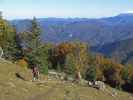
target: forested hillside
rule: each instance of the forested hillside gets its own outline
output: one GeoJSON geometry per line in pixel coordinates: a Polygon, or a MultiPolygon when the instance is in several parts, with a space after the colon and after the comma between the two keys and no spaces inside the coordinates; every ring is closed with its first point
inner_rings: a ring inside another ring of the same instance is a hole
{"type": "Polygon", "coordinates": [[[133,64],[133,38],[125,40],[124,40],[112,43],[107,44],[102,46],[92,47],[92,51],[98,52],[104,54],[106,56],[114,58],[115,60],[123,64],[133,64]]]}

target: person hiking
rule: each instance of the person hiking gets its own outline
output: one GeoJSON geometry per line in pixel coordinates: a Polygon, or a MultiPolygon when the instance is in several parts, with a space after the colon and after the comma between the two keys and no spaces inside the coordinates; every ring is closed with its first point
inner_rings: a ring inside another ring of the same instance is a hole
{"type": "Polygon", "coordinates": [[[32,71],[33,77],[33,81],[37,81],[36,80],[38,81],[39,79],[39,70],[37,66],[32,66],[32,71]]]}

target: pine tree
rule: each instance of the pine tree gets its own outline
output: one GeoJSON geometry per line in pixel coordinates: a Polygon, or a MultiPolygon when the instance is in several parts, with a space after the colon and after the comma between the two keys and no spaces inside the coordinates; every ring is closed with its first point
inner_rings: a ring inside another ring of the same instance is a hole
{"type": "Polygon", "coordinates": [[[23,38],[24,36],[23,40],[24,38],[23,42],[24,48],[24,54],[25,52],[24,56],[25,54],[28,58],[29,63],[32,64],[34,63],[37,64],[39,63],[39,60],[37,56],[38,49],[41,47],[41,43],[40,38],[41,30],[35,17],[34,17],[32,21],[31,19],[31,24],[30,31],[28,32],[23,33],[23,38]],[[26,47],[26,51],[25,49],[26,47]]]}
{"type": "Polygon", "coordinates": [[[29,64],[29,66],[35,65],[33,66],[38,66],[41,73],[46,74],[48,74],[48,50],[50,46],[45,44],[41,43],[40,34],[41,36],[41,30],[39,25],[35,17],[34,17],[32,21],[31,19],[31,26],[29,30],[30,31],[28,31],[21,33],[20,37],[21,39],[20,43],[22,47],[23,51],[23,53],[29,64]]]}
{"type": "Polygon", "coordinates": [[[36,18],[34,17],[32,21],[31,19],[31,25],[32,23],[30,30],[30,31],[33,35],[33,38],[39,38],[41,34],[41,29],[39,24],[38,23],[36,18]]]}

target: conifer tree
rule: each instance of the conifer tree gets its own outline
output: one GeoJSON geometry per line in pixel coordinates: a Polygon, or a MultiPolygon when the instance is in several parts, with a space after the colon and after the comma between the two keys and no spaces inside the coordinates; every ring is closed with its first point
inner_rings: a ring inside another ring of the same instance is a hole
{"type": "Polygon", "coordinates": [[[30,31],[28,31],[21,33],[20,38],[21,38],[21,42],[20,44],[22,45],[23,53],[28,62],[30,66],[35,65],[33,66],[38,66],[40,71],[41,72],[45,74],[48,74],[48,60],[47,62],[48,56],[48,50],[50,46],[48,45],[43,44],[41,41],[40,37],[41,33],[41,29],[38,23],[36,18],[34,17],[32,21],[31,19],[31,26],[29,30],[30,31]]]}
{"type": "Polygon", "coordinates": [[[32,21],[31,19],[31,26],[29,30],[30,31],[24,32],[22,33],[22,37],[20,37],[24,40],[22,41],[23,47],[24,55],[28,57],[28,60],[30,64],[36,63],[35,64],[39,63],[39,58],[38,60],[37,54],[38,50],[41,45],[40,36],[40,32],[41,34],[40,28],[37,21],[35,17],[34,17],[32,21]]]}

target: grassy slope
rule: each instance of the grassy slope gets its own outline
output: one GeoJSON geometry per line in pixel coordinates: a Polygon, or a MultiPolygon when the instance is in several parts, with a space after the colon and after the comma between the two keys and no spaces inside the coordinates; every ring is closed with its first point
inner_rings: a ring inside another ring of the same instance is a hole
{"type": "MultiPolygon", "coordinates": [[[[39,100],[133,100],[133,98],[130,94],[123,92],[117,91],[117,95],[113,97],[111,94],[105,91],[100,91],[96,89],[89,87],[74,85],[70,83],[59,83],[59,81],[48,81],[42,84],[29,81],[32,79],[31,71],[22,69],[18,66],[7,61],[2,60],[2,62],[0,59],[0,100],[39,100]],[[23,77],[25,77],[27,81],[23,81],[23,80],[17,78],[15,75],[16,72],[20,73],[23,77]]],[[[112,93],[113,89],[109,87],[108,86],[108,90],[112,93]]]]}

